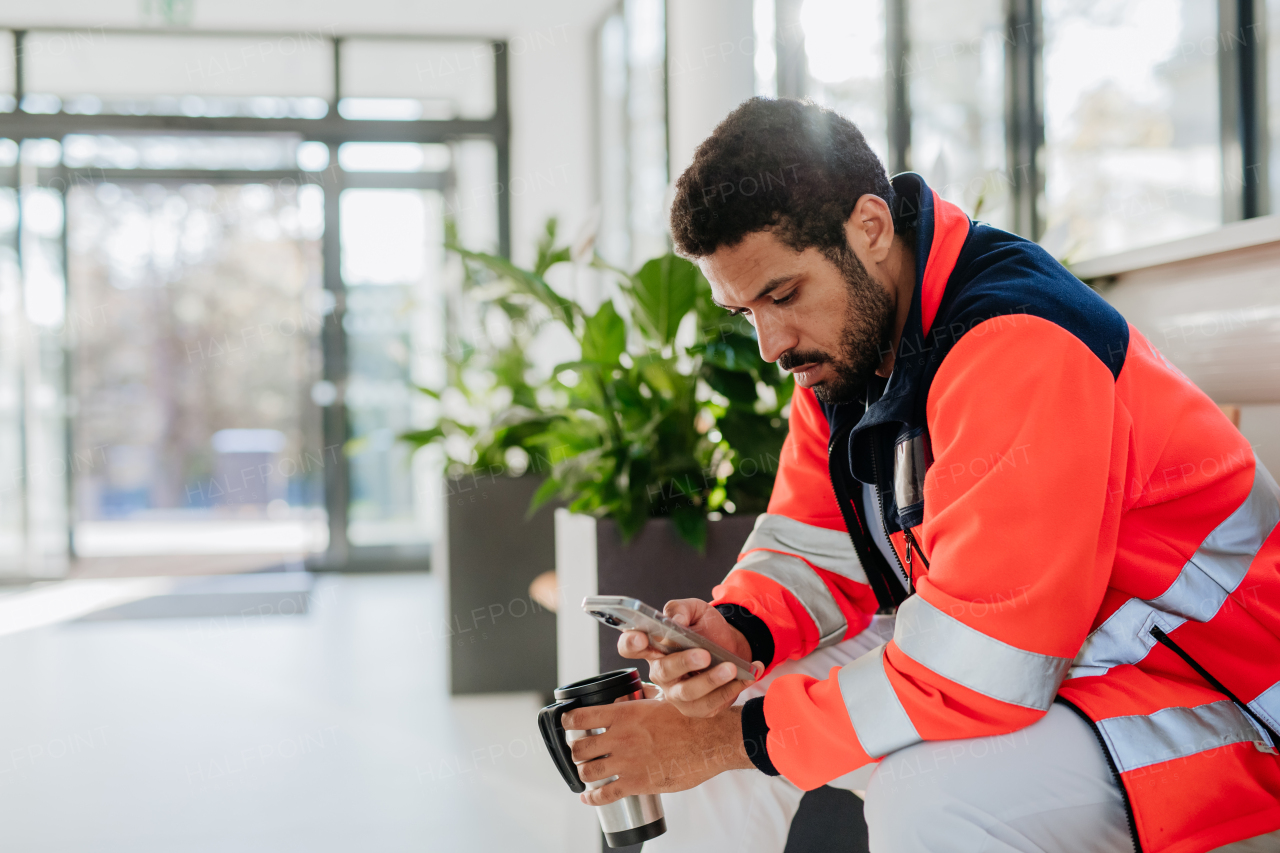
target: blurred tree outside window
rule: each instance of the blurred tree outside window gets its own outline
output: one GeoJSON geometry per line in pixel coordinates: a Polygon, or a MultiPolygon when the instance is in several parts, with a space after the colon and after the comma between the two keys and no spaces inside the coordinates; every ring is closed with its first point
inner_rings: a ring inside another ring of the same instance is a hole
{"type": "Polygon", "coordinates": [[[273,184],[163,184],[122,181],[76,186],[68,192],[69,332],[73,351],[72,390],[77,406],[73,436],[75,457],[85,463],[74,467],[78,552],[82,555],[236,549],[288,552],[322,550],[326,542],[322,488],[324,471],[340,448],[322,448],[317,410],[307,391],[320,375],[319,334],[326,319],[321,292],[320,238],[324,220],[320,187],[273,184]],[[216,521],[272,520],[277,536],[230,544],[216,521]],[[216,522],[192,529],[191,522],[216,522]]]}

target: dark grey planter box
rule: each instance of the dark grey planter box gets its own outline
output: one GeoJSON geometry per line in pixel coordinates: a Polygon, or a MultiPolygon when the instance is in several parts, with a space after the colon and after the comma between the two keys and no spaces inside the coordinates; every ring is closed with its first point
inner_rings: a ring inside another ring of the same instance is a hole
{"type": "Polygon", "coordinates": [[[433,620],[431,629],[448,641],[450,649],[450,682],[453,695],[527,691],[549,693],[556,685],[556,616],[530,599],[529,587],[535,576],[555,569],[553,508],[548,506],[526,521],[528,505],[541,480],[537,478],[477,475],[446,480],[447,556],[449,587],[447,620],[433,620]]]}
{"type": "MultiPolygon", "coordinates": [[[[556,512],[556,562],[559,585],[558,661],[559,685],[616,668],[638,665],[620,657],[615,649],[619,632],[600,624],[580,610],[582,597],[593,594],[633,596],[660,610],[672,598],[711,598],[711,589],[727,575],[755,522],[756,515],[734,515],[710,522],[706,552],[701,555],[678,537],[669,519],[651,519],[630,544],[624,545],[613,521],[572,514],[563,509],[556,512]]],[[[641,676],[647,676],[647,666],[640,665],[641,676]]]]}

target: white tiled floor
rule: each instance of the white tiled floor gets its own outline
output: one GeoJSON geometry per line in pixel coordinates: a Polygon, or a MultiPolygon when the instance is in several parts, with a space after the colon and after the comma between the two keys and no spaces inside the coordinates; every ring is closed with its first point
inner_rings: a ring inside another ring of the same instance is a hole
{"type": "Polygon", "coordinates": [[[432,575],[324,576],[315,589],[312,613],[308,616],[66,623],[0,636],[0,850],[48,853],[202,853],[206,851],[432,851],[562,851],[586,811],[558,778],[536,734],[534,694],[452,699],[447,694],[443,640],[429,628],[443,611],[438,580],[432,575]]]}

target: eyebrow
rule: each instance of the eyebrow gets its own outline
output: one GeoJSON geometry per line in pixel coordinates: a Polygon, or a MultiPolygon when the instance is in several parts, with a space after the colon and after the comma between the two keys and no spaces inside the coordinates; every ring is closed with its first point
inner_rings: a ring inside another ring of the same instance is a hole
{"type": "MultiPolygon", "coordinates": [[[[749,301],[757,301],[763,298],[785,284],[799,277],[799,273],[791,273],[776,277],[765,284],[764,287],[749,301]]],[[[713,296],[712,301],[716,306],[726,310],[736,310],[728,306],[724,305],[715,300],[713,296]]]]}

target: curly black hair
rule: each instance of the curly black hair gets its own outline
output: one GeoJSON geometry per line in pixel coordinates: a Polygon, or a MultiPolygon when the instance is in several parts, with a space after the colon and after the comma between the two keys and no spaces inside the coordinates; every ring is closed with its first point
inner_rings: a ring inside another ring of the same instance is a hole
{"type": "Polygon", "coordinates": [[[807,101],[755,97],[733,110],[697,149],[692,163],[678,179],[671,214],[671,227],[677,253],[690,258],[706,257],[722,246],[734,246],[751,232],[769,230],[792,249],[817,248],[829,257],[842,256],[848,247],[843,227],[861,195],[876,194],[893,208],[893,190],[883,165],[854,124],[834,112],[807,101]]]}

